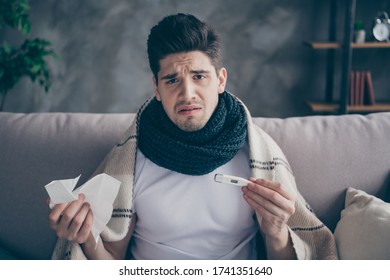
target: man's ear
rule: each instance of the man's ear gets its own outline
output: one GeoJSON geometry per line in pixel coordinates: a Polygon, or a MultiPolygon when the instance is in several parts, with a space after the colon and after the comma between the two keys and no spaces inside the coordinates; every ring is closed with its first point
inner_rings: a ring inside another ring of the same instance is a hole
{"type": "Polygon", "coordinates": [[[221,94],[225,91],[226,84],[227,80],[227,72],[226,68],[222,67],[219,72],[218,80],[219,82],[218,89],[218,93],[221,94]]]}
{"type": "Polygon", "coordinates": [[[158,87],[157,82],[155,76],[152,77],[154,86],[155,96],[158,101],[161,101],[161,97],[158,91],[158,87]]]}

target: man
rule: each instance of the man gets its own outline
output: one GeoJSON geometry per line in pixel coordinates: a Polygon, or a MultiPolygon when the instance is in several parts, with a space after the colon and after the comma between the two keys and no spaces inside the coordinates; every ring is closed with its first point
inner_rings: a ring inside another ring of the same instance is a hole
{"type": "Polygon", "coordinates": [[[298,191],[290,167],[281,150],[267,134],[253,124],[249,112],[241,101],[226,91],[227,73],[221,62],[220,40],[217,33],[207,25],[191,15],[177,14],[165,18],[151,30],[148,40],[148,53],[155,91],[155,98],[148,100],[140,109],[133,124],[95,173],[105,172],[123,182],[120,191],[114,203],[114,212],[106,230],[101,235],[101,241],[96,244],[91,234],[93,215],[83,196],[71,203],[55,205],[50,214],[50,224],[60,238],[52,258],[124,259],[128,250],[134,259],[255,259],[263,253],[270,259],[336,259],[337,255],[334,239],[330,231],[315,217],[298,191]],[[215,173],[226,174],[249,178],[250,183],[242,188],[214,183],[215,173]]]}

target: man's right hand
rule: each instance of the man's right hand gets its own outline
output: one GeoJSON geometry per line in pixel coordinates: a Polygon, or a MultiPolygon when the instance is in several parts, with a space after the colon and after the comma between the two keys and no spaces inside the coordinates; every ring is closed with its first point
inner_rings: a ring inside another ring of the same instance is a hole
{"type": "Polygon", "coordinates": [[[90,236],[93,222],[93,215],[89,204],[85,202],[85,196],[80,193],[78,199],[69,203],[57,204],[53,207],[49,215],[49,223],[51,228],[56,231],[58,237],[81,244],[87,241],[88,237],[90,236]]]}
{"type": "MultiPolygon", "coordinates": [[[[81,193],[77,200],[68,203],[58,204],[53,207],[49,215],[49,219],[50,227],[56,231],[58,237],[81,244],[81,248],[88,259],[124,259],[126,255],[128,245],[135,226],[136,218],[132,217],[130,227],[125,237],[121,240],[113,242],[107,242],[102,240],[96,243],[91,231],[93,222],[93,215],[89,204],[85,200],[85,196],[81,193]]],[[[47,203],[49,204],[50,200],[48,198],[47,203]]]]}

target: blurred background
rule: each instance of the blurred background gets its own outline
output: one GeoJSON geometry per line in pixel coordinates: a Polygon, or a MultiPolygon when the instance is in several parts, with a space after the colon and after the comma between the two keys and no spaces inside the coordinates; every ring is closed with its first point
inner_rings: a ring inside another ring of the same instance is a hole
{"type": "MultiPolygon", "coordinates": [[[[39,37],[48,40],[55,52],[59,55],[59,59],[48,58],[52,84],[47,94],[38,83],[33,83],[27,78],[23,78],[7,95],[3,110],[13,112],[62,112],[117,113],[135,112],[149,96],[153,95],[152,75],[149,68],[146,51],[146,42],[150,29],[166,15],[178,13],[190,13],[207,22],[221,33],[223,44],[224,64],[228,72],[228,90],[244,100],[254,116],[273,117],[301,116],[314,114],[307,105],[308,100],[325,100],[326,50],[315,50],[304,45],[303,41],[328,41],[331,0],[241,0],[99,0],[29,0],[29,16],[31,23],[29,38],[39,37]]],[[[353,50],[353,68],[369,69],[372,75],[376,99],[381,100],[390,100],[389,70],[390,49],[353,50]]],[[[363,21],[367,40],[373,40],[371,33],[375,16],[382,10],[390,11],[389,0],[357,0],[355,18],[363,21]]],[[[342,42],[344,33],[345,1],[340,0],[337,12],[337,40],[342,42]]],[[[9,28],[1,28],[0,41],[6,40],[15,45],[21,44],[24,39],[19,33],[9,28]]],[[[336,53],[334,95],[337,100],[340,90],[340,49],[336,53]]]]}

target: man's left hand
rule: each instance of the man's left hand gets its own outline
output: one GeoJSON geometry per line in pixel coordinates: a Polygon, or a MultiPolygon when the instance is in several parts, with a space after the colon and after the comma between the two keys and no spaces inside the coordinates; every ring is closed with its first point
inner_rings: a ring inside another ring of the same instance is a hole
{"type": "Polygon", "coordinates": [[[285,234],[288,234],[287,227],[288,229],[287,222],[292,214],[295,212],[295,195],[289,191],[286,187],[278,182],[262,179],[258,179],[250,178],[250,183],[246,186],[242,188],[244,195],[244,197],[248,204],[256,211],[257,215],[261,217],[261,229],[265,236],[272,239],[286,238],[285,234]]]}

